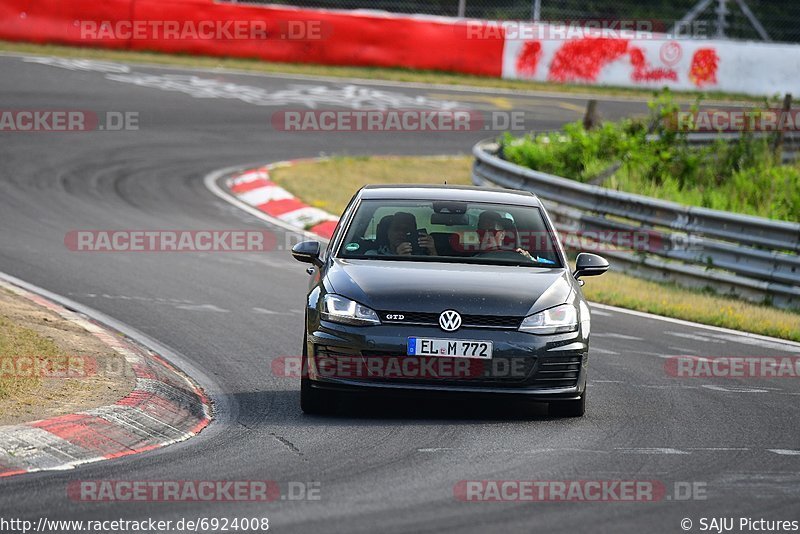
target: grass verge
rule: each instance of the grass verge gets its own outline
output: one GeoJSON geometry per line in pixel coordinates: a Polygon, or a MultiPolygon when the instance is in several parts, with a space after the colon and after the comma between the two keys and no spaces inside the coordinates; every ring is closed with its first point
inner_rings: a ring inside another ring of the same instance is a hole
{"type": "Polygon", "coordinates": [[[676,129],[676,119],[682,111],[669,91],[665,91],[649,103],[651,111],[649,118],[628,118],[615,122],[606,122],[588,131],[580,121],[566,124],[560,134],[530,134],[517,138],[506,132],[501,141],[503,157],[513,163],[536,170],[581,181],[603,185],[608,188],[713,209],[788,221],[800,220],[800,163],[784,163],[776,156],[772,136],[756,136],[749,132],[743,132],[731,141],[719,139],[709,146],[698,147],[689,143],[689,136],[694,130],[692,123],[676,129]],[[657,139],[649,137],[651,130],[657,139]]]}
{"type": "MultiPolygon", "coordinates": [[[[149,52],[137,52],[85,47],[0,41],[0,52],[43,55],[136,63],[154,64],[166,66],[226,69],[262,73],[351,78],[375,80],[461,86],[522,91],[554,92],[581,95],[596,95],[626,97],[644,100],[652,95],[653,90],[621,87],[576,85],[501,79],[463,74],[397,68],[331,66],[295,63],[283,63],[269,62],[257,59],[246,59],[149,52]]],[[[720,92],[703,93],[689,91],[677,93],[679,98],[691,101],[702,94],[707,101],[728,102],[739,101],[750,102],[754,101],[761,102],[764,98],[743,94],[720,92]]]]}
{"type": "Polygon", "coordinates": [[[107,346],[92,334],[77,324],[0,287],[0,425],[15,424],[71,413],[114,403],[130,392],[134,384],[134,377],[125,359],[107,346]]]}
{"type": "Polygon", "coordinates": [[[6,317],[0,316],[0,354],[4,364],[0,370],[0,399],[21,395],[40,385],[42,377],[34,376],[26,376],[13,372],[12,363],[16,363],[16,358],[35,356],[46,365],[52,365],[55,360],[62,356],[68,356],[61,351],[52,340],[43,337],[31,329],[22,326],[6,317]]]}
{"type": "MultiPolygon", "coordinates": [[[[646,281],[616,271],[612,270],[600,277],[588,278],[583,289],[585,296],[592,301],[665,316],[791,340],[800,341],[800,313],[777,309],[703,291],[684,288],[675,285],[646,281]]],[[[473,159],[468,156],[452,157],[415,157],[363,158],[339,157],[320,162],[302,162],[290,167],[276,169],[272,175],[274,181],[308,203],[322,208],[334,214],[340,214],[353,194],[363,185],[393,183],[440,184],[446,179],[448,184],[470,184],[470,167],[473,159]]]]}

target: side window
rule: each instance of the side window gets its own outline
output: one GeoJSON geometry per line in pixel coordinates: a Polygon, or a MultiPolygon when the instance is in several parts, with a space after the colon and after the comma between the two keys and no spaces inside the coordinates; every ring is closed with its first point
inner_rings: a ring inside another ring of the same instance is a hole
{"type": "Polygon", "coordinates": [[[323,262],[329,258],[332,252],[334,245],[342,238],[341,234],[344,229],[341,223],[346,220],[351,216],[355,202],[359,195],[358,196],[358,191],[352,198],[344,210],[337,226],[337,229],[332,236],[322,258],[321,258],[323,262]]]}

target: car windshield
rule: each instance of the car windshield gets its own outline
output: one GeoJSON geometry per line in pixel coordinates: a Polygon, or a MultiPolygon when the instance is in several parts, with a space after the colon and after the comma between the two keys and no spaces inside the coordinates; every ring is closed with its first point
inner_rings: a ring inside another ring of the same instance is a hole
{"type": "Polygon", "coordinates": [[[456,201],[406,200],[362,200],[338,250],[338,257],[353,259],[421,261],[444,261],[449,262],[558,268],[562,266],[553,235],[547,228],[541,209],[531,206],[456,201]]]}

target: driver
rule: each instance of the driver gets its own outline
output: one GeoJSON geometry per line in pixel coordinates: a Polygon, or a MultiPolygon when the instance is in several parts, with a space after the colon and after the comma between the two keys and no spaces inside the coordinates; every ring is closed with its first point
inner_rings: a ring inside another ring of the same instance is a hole
{"type": "MultiPolygon", "coordinates": [[[[481,213],[478,219],[479,250],[478,254],[481,254],[500,251],[507,251],[511,253],[512,249],[504,244],[507,234],[506,225],[504,221],[508,221],[496,211],[488,210],[481,213]]],[[[534,260],[528,251],[517,247],[514,251],[529,259],[534,260]]]]}
{"type": "MultiPolygon", "coordinates": [[[[386,231],[386,236],[378,236],[378,241],[385,243],[374,251],[367,252],[367,254],[378,255],[410,255],[414,252],[410,241],[414,236],[418,234],[416,220],[415,216],[411,213],[401,211],[394,214],[391,218],[386,231]]],[[[417,240],[418,246],[430,256],[438,255],[433,238],[426,233],[419,233],[417,240]]]]}

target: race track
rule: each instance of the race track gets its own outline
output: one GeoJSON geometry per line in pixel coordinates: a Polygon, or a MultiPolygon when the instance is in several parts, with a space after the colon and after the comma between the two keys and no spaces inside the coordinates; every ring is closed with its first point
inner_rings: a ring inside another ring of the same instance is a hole
{"type": "MultiPolygon", "coordinates": [[[[0,517],[85,519],[268,516],[274,532],[584,532],[680,532],[680,519],[722,516],[796,520],[800,495],[800,384],[797,379],[673,379],[664,372],[665,357],[676,355],[731,356],[800,355],[800,347],[604,309],[594,310],[587,416],[578,420],[532,417],[502,405],[373,403],[353,406],[336,417],[306,417],[299,410],[299,381],[273,375],[269,364],[275,357],[300,355],[306,272],[284,249],[264,254],[75,253],[64,247],[64,234],[70,229],[262,229],[267,224],[218,199],[204,186],[204,176],[223,167],[329,154],[467,154],[473,144],[491,133],[292,133],[273,130],[269,115],[279,109],[308,109],[308,85],[334,90],[349,83],[368,89],[364,101],[399,102],[401,107],[421,95],[428,102],[452,101],[486,111],[510,104],[526,113],[528,128],[547,129],[581,117],[583,99],[556,95],[524,95],[450,89],[155,68],[44,63],[0,55],[2,108],[12,109],[68,109],[139,112],[139,131],[64,133],[0,133],[0,270],[103,312],[170,347],[208,377],[227,412],[199,437],[161,450],[61,472],[44,472],[0,480],[0,517]],[[237,480],[318,481],[322,492],[320,501],[177,503],[88,503],[69,500],[66,489],[70,480],[237,480]],[[464,503],[453,497],[456,482],[486,479],[585,480],[659,480],[671,491],[675,482],[704,483],[707,500],[618,503],[464,503]],[[245,102],[240,85],[255,88],[245,102]]],[[[598,106],[606,118],[645,112],[642,102],[608,101],[598,106]]],[[[286,242],[283,229],[269,226],[280,244],[286,242]]]]}

